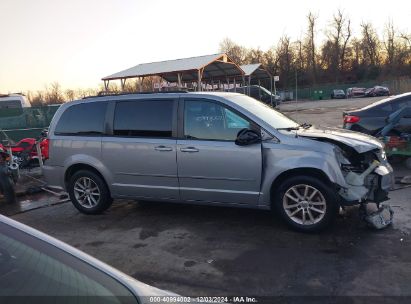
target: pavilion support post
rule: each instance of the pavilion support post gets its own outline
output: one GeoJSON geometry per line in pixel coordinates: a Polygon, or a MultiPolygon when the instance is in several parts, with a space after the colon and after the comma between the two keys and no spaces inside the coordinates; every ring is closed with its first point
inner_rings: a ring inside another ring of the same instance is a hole
{"type": "Polygon", "coordinates": [[[143,83],[144,77],[140,77],[142,78],[139,78],[139,91],[142,92],[143,92],[143,83]]]}
{"type": "Polygon", "coordinates": [[[251,92],[251,74],[248,78],[248,96],[250,96],[251,92]]]}
{"type": "Polygon", "coordinates": [[[121,91],[124,91],[125,88],[126,78],[122,79],[120,79],[121,85],[121,91]]]}
{"type": "Polygon", "coordinates": [[[178,85],[178,86],[179,91],[182,87],[182,80],[181,73],[177,73],[178,85]]]}
{"type": "Polygon", "coordinates": [[[234,92],[236,92],[236,80],[235,76],[233,80],[234,88],[234,92]]]}
{"type": "Polygon", "coordinates": [[[104,80],[104,83],[105,91],[108,91],[109,89],[109,80],[104,80]]]}
{"type": "Polygon", "coordinates": [[[201,78],[202,78],[201,76],[202,72],[201,74],[201,69],[198,70],[198,76],[197,74],[198,78],[197,80],[198,82],[198,86],[197,84],[198,88],[197,86],[197,91],[201,91],[201,78]]]}
{"type": "Polygon", "coordinates": [[[218,86],[218,90],[221,91],[221,80],[219,80],[218,86]]]}
{"type": "Polygon", "coordinates": [[[230,80],[229,82],[229,78],[227,75],[226,79],[227,83],[227,92],[229,90],[230,80]]]}

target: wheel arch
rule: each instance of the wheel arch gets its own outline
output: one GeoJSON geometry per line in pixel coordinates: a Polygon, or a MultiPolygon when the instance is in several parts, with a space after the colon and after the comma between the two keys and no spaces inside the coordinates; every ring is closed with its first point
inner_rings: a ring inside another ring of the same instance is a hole
{"type": "Polygon", "coordinates": [[[329,186],[335,188],[335,184],[331,181],[325,172],[320,169],[316,168],[308,167],[304,167],[300,168],[296,168],[285,171],[278,175],[273,181],[270,188],[270,201],[271,207],[274,202],[275,192],[278,188],[281,183],[290,178],[296,176],[308,176],[317,178],[329,186]]]}

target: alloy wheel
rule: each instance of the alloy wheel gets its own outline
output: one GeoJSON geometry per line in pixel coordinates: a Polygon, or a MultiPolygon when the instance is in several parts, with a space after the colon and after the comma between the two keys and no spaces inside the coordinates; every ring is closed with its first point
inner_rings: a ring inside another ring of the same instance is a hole
{"type": "Polygon", "coordinates": [[[92,208],[98,205],[100,200],[101,194],[100,190],[98,186],[91,178],[87,177],[81,177],[75,182],[74,187],[74,194],[76,199],[79,204],[85,208],[92,208]]]}
{"type": "Polygon", "coordinates": [[[322,193],[314,187],[306,184],[299,184],[291,187],[286,191],[283,197],[283,207],[285,212],[290,219],[296,223],[302,225],[311,225],[319,223],[325,217],[327,206],[326,201],[322,193]]]}

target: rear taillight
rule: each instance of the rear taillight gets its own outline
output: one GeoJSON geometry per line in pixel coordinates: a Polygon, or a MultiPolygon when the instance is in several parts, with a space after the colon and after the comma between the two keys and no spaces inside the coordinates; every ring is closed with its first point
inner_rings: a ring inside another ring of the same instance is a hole
{"type": "Polygon", "coordinates": [[[50,143],[50,139],[46,138],[45,139],[44,138],[40,144],[41,151],[43,159],[48,159],[49,157],[49,151],[50,143]]]}
{"type": "Polygon", "coordinates": [[[345,116],[344,117],[344,123],[356,123],[360,121],[360,117],[352,115],[347,115],[345,116]]]}

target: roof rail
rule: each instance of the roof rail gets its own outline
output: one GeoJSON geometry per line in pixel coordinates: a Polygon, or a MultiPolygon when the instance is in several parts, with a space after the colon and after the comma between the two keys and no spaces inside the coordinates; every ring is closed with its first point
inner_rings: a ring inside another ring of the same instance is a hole
{"type": "Polygon", "coordinates": [[[149,92],[112,92],[102,91],[97,94],[97,95],[92,96],[88,96],[81,98],[84,99],[99,97],[112,96],[132,95],[142,95],[159,94],[178,93],[187,93],[190,91],[182,90],[174,90],[173,91],[169,91],[149,92]]]}
{"type": "Polygon", "coordinates": [[[20,96],[26,96],[26,95],[20,92],[17,92],[17,93],[1,94],[0,93],[0,97],[12,97],[17,95],[20,96]]]}

